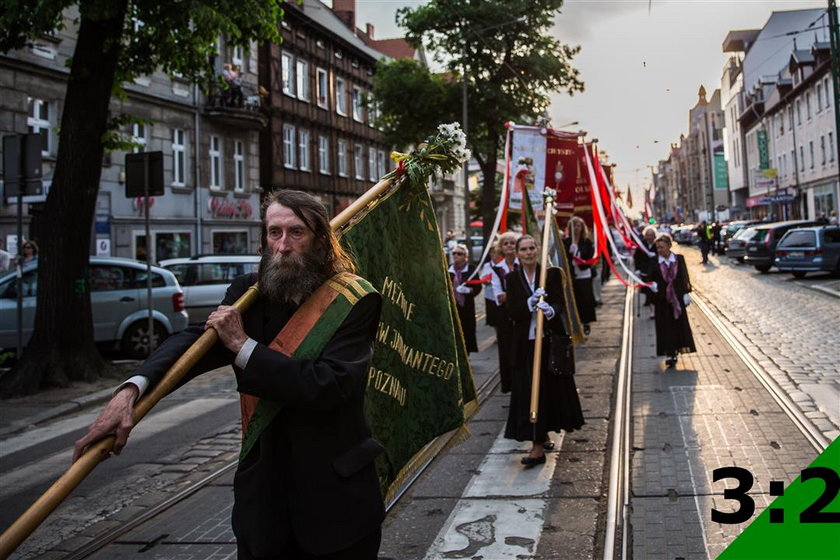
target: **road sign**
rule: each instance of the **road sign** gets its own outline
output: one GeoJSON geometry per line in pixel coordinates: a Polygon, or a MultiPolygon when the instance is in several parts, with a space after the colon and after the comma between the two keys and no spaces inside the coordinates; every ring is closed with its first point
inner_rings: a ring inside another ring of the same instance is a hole
{"type": "Polygon", "coordinates": [[[164,194],[163,170],[163,151],[143,152],[125,155],[126,197],[131,198],[149,196],[160,196],[164,194]]]}
{"type": "Polygon", "coordinates": [[[4,136],[3,143],[4,194],[8,202],[11,197],[22,196],[34,196],[42,194],[42,168],[41,137],[40,133],[30,133],[4,136]]]}

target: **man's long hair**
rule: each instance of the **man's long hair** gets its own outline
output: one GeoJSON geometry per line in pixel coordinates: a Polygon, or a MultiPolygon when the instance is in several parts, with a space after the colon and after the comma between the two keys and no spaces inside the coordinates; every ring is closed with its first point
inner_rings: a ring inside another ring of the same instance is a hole
{"type": "MultiPolygon", "coordinates": [[[[318,256],[323,261],[325,277],[329,278],[339,272],[356,272],[356,266],[352,256],[341,246],[330,225],[326,209],[323,204],[311,195],[303,191],[287,189],[271,191],[262,204],[261,212],[264,219],[266,211],[271,204],[277,203],[292,210],[306,225],[315,235],[314,248],[318,256]]],[[[263,226],[261,236],[263,251],[267,246],[267,231],[263,226]]]]}

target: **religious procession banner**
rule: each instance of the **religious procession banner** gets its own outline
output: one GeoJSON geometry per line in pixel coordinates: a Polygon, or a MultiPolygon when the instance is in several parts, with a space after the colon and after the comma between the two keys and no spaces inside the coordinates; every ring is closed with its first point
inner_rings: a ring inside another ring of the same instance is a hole
{"type": "Polygon", "coordinates": [[[385,497],[415,470],[414,456],[437,436],[464,426],[464,407],[476,399],[474,382],[463,338],[455,311],[455,303],[433,207],[426,185],[425,175],[413,176],[410,169],[403,178],[394,181],[399,186],[369,208],[364,216],[342,231],[341,242],[356,255],[360,275],[369,281],[383,295],[383,308],[375,342],[374,355],[368,373],[366,411],[376,439],[387,449],[378,459],[377,468],[385,497]]]}
{"type": "Polygon", "coordinates": [[[578,134],[537,127],[512,125],[513,139],[511,153],[510,203],[509,208],[513,211],[523,211],[523,193],[527,193],[533,210],[538,213],[543,209],[542,193],[545,186],[554,189],[557,194],[555,206],[561,228],[572,215],[579,215],[591,228],[592,222],[592,209],[590,197],[590,186],[583,145],[578,142],[578,134]]]}

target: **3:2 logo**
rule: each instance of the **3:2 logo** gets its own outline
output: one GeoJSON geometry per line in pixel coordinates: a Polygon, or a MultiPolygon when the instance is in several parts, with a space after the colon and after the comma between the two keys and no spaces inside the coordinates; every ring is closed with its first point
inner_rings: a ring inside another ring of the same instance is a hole
{"type": "MultiPolygon", "coordinates": [[[[747,494],[753,486],[754,479],[753,474],[745,468],[732,466],[718,468],[713,471],[713,482],[729,478],[739,481],[736,488],[726,488],[723,493],[724,499],[737,501],[739,505],[738,509],[732,512],[722,512],[712,507],[711,514],[711,521],[724,524],[738,524],[749,520],[755,512],[755,501],[747,494]]],[[[799,513],[799,523],[840,523],[840,512],[823,511],[840,493],[840,476],[836,471],[826,467],[809,467],[801,471],[800,478],[803,483],[812,479],[822,479],[825,486],[823,491],[814,502],[799,513]]],[[[780,481],[770,481],[770,496],[784,496],[784,483],[780,481]]],[[[779,508],[770,508],[770,523],[784,523],[784,510],[779,508]]]]}

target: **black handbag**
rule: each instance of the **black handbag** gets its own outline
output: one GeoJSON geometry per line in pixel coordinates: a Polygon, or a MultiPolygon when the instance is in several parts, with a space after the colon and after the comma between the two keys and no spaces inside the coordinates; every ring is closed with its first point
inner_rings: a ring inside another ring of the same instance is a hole
{"type": "Polygon", "coordinates": [[[555,375],[562,376],[570,376],[575,374],[574,344],[571,337],[564,333],[556,333],[550,330],[548,334],[549,342],[548,367],[550,372],[555,375]]]}

